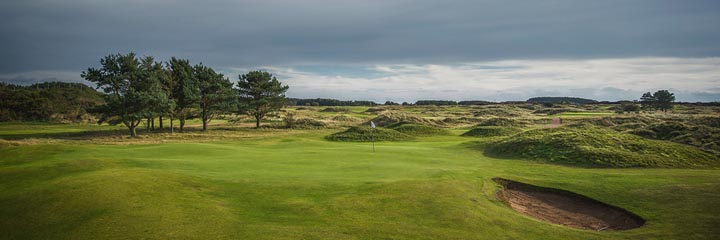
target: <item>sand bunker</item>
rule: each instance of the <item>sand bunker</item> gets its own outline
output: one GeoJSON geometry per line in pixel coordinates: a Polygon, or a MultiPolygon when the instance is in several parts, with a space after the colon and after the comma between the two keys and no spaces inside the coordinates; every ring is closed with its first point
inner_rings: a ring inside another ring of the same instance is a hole
{"type": "Polygon", "coordinates": [[[510,180],[499,178],[493,178],[494,181],[504,186],[504,189],[498,193],[498,197],[509,205],[512,209],[537,219],[575,228],[601,231],[614,230],[625,230],[641,227],[646,221],[638,216],[621,208],[609,205],[578,194],[563,190],[535,186],[510,180]]]}

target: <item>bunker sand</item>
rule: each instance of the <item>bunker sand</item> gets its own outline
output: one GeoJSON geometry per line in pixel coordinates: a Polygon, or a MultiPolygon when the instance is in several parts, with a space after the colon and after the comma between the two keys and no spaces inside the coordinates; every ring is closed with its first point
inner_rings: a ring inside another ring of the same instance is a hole
{"type": "Polygon", "coordinates": [[[621,208],[609,205],[584,196],[563,190],[536,186],[500,178],[494,178],[493,180],[505,188],[497,193],[498,198],[503,201],[516,211],[540,220],[575,228],[600,231],[615,230],[626,230],[640,227],[646,222],[642,218],[621,208]]]}

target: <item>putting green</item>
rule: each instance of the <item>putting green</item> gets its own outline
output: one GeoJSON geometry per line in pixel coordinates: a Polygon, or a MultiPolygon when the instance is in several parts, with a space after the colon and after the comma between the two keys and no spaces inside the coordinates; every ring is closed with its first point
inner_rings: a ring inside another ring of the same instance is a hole
{"type": "Polygon", "coordinates": [[[535,163],[521,160],[488,158],[482,154],[482,144],[460,136],[424,137],[411,142],[384,142],[376,145],[377,152],[373,153],[370,143],[325,141],[323,137],[338,130],[293,131],[276,137],[250,137],[246,140],[197,143],[132,144],[124,145],[62,140],[54,144],[0,145],[0,239],[215,239],[222,238],[245,239],[711,239],[720,236],[720,209],[717,205],[720,194],[720,170],[656,169],[587,169],[535,163]],[[604,232],[580,230],[542,222],[515,212],[496,199],[497,186],[492,177],[501,177],[531,184],[569,190],[633,212],[647,220],[646,226],[626,231],[604,232]]]}

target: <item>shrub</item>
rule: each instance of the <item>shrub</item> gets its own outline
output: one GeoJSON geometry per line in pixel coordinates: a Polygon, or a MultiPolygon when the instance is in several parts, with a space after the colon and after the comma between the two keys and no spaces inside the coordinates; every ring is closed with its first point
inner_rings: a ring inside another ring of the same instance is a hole
{"type": "Polygon", "coordinates": [[[372,128],[363,126],[361,127],[352,127],[342,132],[336,133],[326,136],[326,140],[337,141],[360,142],[368,142],[373,140],[378,141],[403,141],[412,140],[414,137],[391,129],[381,128],[376,128],[374,132],[372,132],[372,128]]]}

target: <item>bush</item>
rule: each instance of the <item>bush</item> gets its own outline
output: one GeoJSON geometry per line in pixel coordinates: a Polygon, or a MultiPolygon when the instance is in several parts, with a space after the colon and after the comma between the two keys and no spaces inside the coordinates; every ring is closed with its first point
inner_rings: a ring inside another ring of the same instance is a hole
{"type": "Polygon", "coordinates": [[[504,136],[508,136],[516,134],[522,132],[522,130],[518,128],[510,127],[488,126],[483,126],[479,127],[476,127],[462,134],[461,136],[480,137],[487,137],[504,136]]]}
{"type": "Polygon", "coordinates": [[[564,127],[532,130],[511,136],[487,146],[486,153],[494,155],[520,157],[535,160],[546,161],[552,163],[591,167],[677,167],[681,168],[715,166],[720,165],[717,157],[689,146],[665,141],[651,140],[630,134],[589,126],[585,128],[570,128],[564,127]]]}
{"type": "Polygon", "coordinates": [[[368,142],[373,140],[376,141],[406,141],[414,139],[414,137],[391,129],[381,128],[376,128],[374,132],[372,128],[363,126],[361,127],[352,127],[347,130],[342,132],[336,133],[326,136],[326,140],[337,141],[360,142],[368,142]]]}
{"type": "Polygon", "coordinates": [[[448,130],[431,126],[417,124],[407,123],[397,123],[387,127],[394,130],[399,132],[413,136],[428,136],[449,135],[450,133],[448,130]]]}

